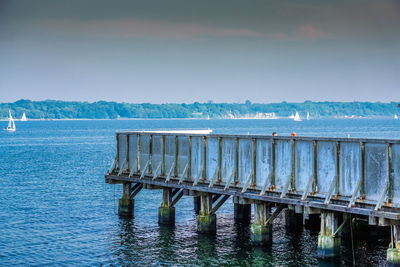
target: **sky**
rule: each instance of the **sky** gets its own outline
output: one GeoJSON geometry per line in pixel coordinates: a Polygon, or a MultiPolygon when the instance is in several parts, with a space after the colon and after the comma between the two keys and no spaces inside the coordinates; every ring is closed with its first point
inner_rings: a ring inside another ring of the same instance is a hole
{"type": "Polygon", "coordinates": [[[400,101],[400,0],[352,0],[342,1],[314,0],[282,0],[278,1],[258,0],[251,1],[227,0],[200,1],[196,0],[148,0],[144,1],[128,0],[0,0],[0,102],[11,102],[21,99],[41,100],[48,99],[83,101],[91,102],[100,100],[135,103],[187,103],[212,101],[217,102],[243,102],[247,100],[257,103],[319,101],[379,101],[383,102],[400,101]]]}

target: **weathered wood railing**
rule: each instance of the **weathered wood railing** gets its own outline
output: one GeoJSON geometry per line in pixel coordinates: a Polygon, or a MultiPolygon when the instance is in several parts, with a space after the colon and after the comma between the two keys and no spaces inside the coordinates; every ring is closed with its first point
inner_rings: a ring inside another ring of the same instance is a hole
{"type": "Polygon", "coordinates": [[[270,136],[256,135],[224,135],[212,134],[208,135],[146,132],[117,132],[117,154],[113,165],[107,177],[108,181],[115,180],[137,182],[170,187],[191,189],[198,191],[237,196],[244,198],[351,213],[392,220],[400,220],[400,140],[341,138],[270,136]]]}

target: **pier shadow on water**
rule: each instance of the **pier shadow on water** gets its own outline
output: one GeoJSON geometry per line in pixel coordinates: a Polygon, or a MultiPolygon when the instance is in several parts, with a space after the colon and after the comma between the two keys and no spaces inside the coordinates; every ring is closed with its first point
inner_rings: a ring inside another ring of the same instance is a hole
{"type": "MultiPolygon", "coordinates": [[[[353,266],[353,256],[351,240],[348,234],[342,237],[340,257],[330,260],[317,259],[316,253],[317,249],[318,231],[302,228],[295,230],[287,229],[282,218],[278,217],[273,227],[273,244],[268,247],[257,247],[252,244],[249,224],[235,223],[231,214],[223,214],[218,216],[217,235],[205,235],[197,233],[195,217],[184,223],[179,223],[175,226],[161,226],[152,224],[144,225],[132,219],[120,219],[116,234],[113,238],[112,249],[115,255],[110,263],[118,265],[154,266],[319,266],[323,267],[334,266],[353,266]]],[[[386,249],[389,241],[387,237],[387,229],[382,228],[381,231],[376,231],[366,235],[364,230],[355,232],[354,255],[357,266],[384,266],[386,249]]]]}

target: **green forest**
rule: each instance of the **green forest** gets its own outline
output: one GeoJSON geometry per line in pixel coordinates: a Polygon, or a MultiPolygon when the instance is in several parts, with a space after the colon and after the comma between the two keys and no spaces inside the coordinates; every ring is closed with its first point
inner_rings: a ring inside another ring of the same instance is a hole
{"type": "Polygon", "coordinates": [[[206,103],[201,103],[195,102],[191,104],[154,104],[146,103],[138,104],[101,101],[91,103],[87,102],[73,102],[50,100],[41,101],[21,100],[11,103],[0,103],[0,118],[4,119],[8,117],[8,110],[11,109],[13,117],[20,118],[24,111],[29,119],[106,119],[129,118],[222,118],[234,117],[237,118],[250,117],[267,113],[273,113],[278,117],[287,117],[299,112],[300,116],[306,116],[307,112],[314,118],[325,117],[342,117],[346,116],[377,117],[392,117],[396,114],[400,114],[399,103],[395,102],[387,103],[373,102],[318,102],[306,101],[302,103],[290,103],[286,102],[265,104],[253,103],[247,100],[245,103],[214,103],[210,101],[206,103]]]}

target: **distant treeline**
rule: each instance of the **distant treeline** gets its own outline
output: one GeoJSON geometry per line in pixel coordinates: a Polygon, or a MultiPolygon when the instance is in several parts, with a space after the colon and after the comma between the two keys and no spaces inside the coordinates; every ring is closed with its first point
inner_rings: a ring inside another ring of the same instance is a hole
{"type": "Polygon", "coordinates": [[[92,103],[84,102],[70,102],[50,100],[42,101],[19,100],[13,103],[0,103],[0,118],[6,118],[10,108],[14,117],[20,118],[25,111],[27,118],[38,119],[105,119],[128,118],[207,118],[248,117],[254,116],[258,113],[274,113],[278,117],[286,117],[295,114],[296,110],[303,118],[309,111],[310,117],[329,117],[358,116],[366,117],[377,116],[394,116],[394,114],[400,114],[399,104],[393,102],[389,103],[351,102],[316,102],[306,101],[303,103],[291,103],[283,102],[279,103],[263,104],[251,103],[249,100],[244,103],[212,103],[214,102],[200,103],[196,102],[191,104],[153,104],[147,103],[137,104],[123,103],[100,101],[92,103]]]}

